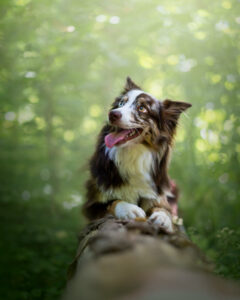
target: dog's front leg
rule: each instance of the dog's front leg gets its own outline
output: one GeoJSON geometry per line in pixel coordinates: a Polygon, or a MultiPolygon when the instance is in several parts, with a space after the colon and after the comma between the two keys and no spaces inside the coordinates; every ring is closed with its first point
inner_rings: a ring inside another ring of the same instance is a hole
{"type": "Polygon", "coordinates": [[[149,221],[165,230],[169,233],[173,233],[174,232],[174,228],[171,215],[169,212],[164,209],[159,208],[155,208],[149,218],[149,221]]]}
{"type": "Polygon", "coordinates": [[[172,219],[171,208],[168,202],[164,196],[159,198],[159,200],[150,211],[149,221],[165,230],[169,233],[170,233],[174,232],[174,227],[172,219]]]}
{"type": "Polygon", "coordinates": [[[125,219],[123,220],[131,219],[142,218],[146,218],[146,215],[143,209],[138,206],[134,204],[129,203],[124,201],[119,200],[115,200],[109,207],[109,212],[119,219],[125,219]]]}

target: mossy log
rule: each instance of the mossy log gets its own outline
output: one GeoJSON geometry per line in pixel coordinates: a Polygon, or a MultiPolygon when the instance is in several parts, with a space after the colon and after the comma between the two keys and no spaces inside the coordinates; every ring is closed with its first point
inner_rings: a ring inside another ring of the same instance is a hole
{"type": "Polygon", "coordinates": [[[194,300],[227,299],[231,300],[240,299],[240,289],[233,283],[217,277],[211,273],[211,267],[201,252],[188,238],[180,228],[173,234],[168,234],[162,229],[155,226],[149,222],[140,220],[130,221],[122,221],[109,216],[91,223],[80,233],[80,242],[76,257],[70,268],[70,277],[63,298],[65,300],[80,300],[136,299],[144,300],[159,299],[167,300],[184,299],[194,300]]]}

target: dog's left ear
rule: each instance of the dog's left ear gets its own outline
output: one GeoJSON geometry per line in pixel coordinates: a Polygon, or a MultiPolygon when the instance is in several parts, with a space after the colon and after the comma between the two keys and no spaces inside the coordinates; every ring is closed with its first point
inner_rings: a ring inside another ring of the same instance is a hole
{"type": "Polygon", "coordinates": [[[167,122],[171,129],[175,128],[178,122],[178,120],[180,116],[180,114],[192,106],[192,104],[184,102],[173,101],[168,99],[167,99],[163,101],[163,113],[165,121],[167,122]]]}
{"type": "Polygon", "coordinates": [[[129,76],[126,78],[126,82],[124,88],[125,92],[127,92],[134,89],[140,89],[141,91],[141,88],[133,82],[131,78],[129,76]]]}

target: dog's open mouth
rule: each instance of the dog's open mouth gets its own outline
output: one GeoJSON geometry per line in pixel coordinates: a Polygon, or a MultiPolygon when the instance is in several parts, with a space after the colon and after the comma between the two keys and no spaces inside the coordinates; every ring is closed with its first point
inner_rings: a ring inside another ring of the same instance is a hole
{"type": "Polygon", "coordinates": [[[113,146],[122,144],[139,136],[140,136],[143,130],[140,128],[125,129],[121,129],[119,128],[117,132],[114,132],[109,134],[105,136],[105,143],[108,148],[112,148],[113,146]]]}

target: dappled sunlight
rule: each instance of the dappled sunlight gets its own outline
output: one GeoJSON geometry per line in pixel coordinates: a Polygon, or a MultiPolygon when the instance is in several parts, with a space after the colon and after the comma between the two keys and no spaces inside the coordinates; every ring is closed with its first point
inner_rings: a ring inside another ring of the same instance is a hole
{"type": "MultiPolygon", "coordinates": [[[[21,233],[28,232],[27,244],[32,239],[48,253],[44,259],[53,260],[47,277],[39,271],[40,281],[35,278],[37,285],[34,291],[28,291],[28,282],[32,280],[30,271],[13,281],[24,285],[27,292],[17,299],[34,299],[34,293],[49,282],[52,286],[52,274],[57,274],[55,257],[62,257],[62,271],[70,257],[56,251],[57,243],[50,245],[52,252],[48,252],[50,241],[64,242],[68,238],[69,245],[76,236],[70,230],[78,230],[78,224],[83,220],[80,209],[85,199],[85,182],[88,175],[88,161],[94,150],[98,133],[106,121],[110,105],[123,89],[126,77],[130,76],[141,88],[160,100],[169,99],[191,103],[192,107],[180,117],[170,168],[170,177],[176,181],[180,191],[179,206],[187,229],[192,239],[209,254],[216,264],[216,272],[231,278],[240,278],[239,264],[233,259],[240,247],[236,237],[240,227],[240,189],[239,185],[240,171],[240,107],[239,78],[240,74],[239,33],[240,18],[239,1],[227,0],[200,1],[196,0],[161,1],[155,0],[103,1],[99,3],[90,1],[64,0],[15,0],[2,2],[2,9],[0,35],[1,64],[0,73],[0,94],[1,100],[0,123],[1,200],[6,209],[2,211],[3,228],[11,226],[15,219],[19,223],[18,240],[14,243],[5,242],[15,252],[18,248],[22,271],[25,267],[25,253],[21,254],[21,246],[25,236],[21,233]],[[49,224],[56,229],[53,233],[49,224]],[[32,231],[32,224],[36,234],[32,231]]],[[[57,299],[61,289],[55,277],[56,291],[48,299],[57,299]]],[[[41,289],[38,299],[44,299],[41,289]]],[[[2,237],[9,237],[4,231],[2,237]]]]}
{"type": "MultiPolygon", "coordinates": [[[[40,134],[33,144],[38,144],[50,151],[54,167],[50,172],[69,164],[66,154],[72,153],[72,162],[76,164],[79,157],[75,147],[82,147],[82,160],[87,159],[93,150],[94,140],[102,124],[107,118],[107,113],[110,104],[122,88],[125,76],[130,75],[144,89],[151,93],[158,99],[170,99],[190,102],[194,105],[188,113],[188,118],[183,117],[176,138],[177,145],[181,151],[188,145],[188,151],[195,154],[196,164],[204,169],[205,164],[229,164],[234,154],[239,159],[239,135],[237,130],[240,126],[238,117],[237,94],[240,59],[238,53],[237,32],[240,18],[232,1],[214,1],[211,5],[199,7],[198,2],[185,0],[169,2],[164,0],[160,5],[157,1],[151,1],[148,5],[140,1],[138,5],[117,3],[91,10],[87,5],[74,17],[80,3],[72,1],[72,9],[68,12],[52,3],[48,12],[42,6],[29,0],[15,0],[16,10],[32,4],[25,28],[26,33],[18,33],[15,48],[19,53],[15,56],[9,53],[9,61],[13,60],[15,65],[15,75],[11,78],[6,66],[1,69],[0,77],[3,88],[7,80],[12,80],[13,85],[22,77],[23,82],[18,88],[18,92],[5,96],[6,102],[3,126],[4,130],[15,130],[17,126],[34,139],[35,134],[40,134]],[[60,22],[55,22],[57,16],[62,16],[60,22]],[[83,136],[85,143],[80,143],[83,136]],[[227,42],[230,36],[232,43],[227,42]]],[[[14,12],[10,11],[5,17],[5,23],[14,24],[14,12]]],[[[173,158],[173,174],[175,163],[180,165],[180,158],[173,158]]],[[[23,184],[21,193],[26,189],[23,184]]]]}
{"type": "Polygon", "coordinates": [[[82,196],[76,193],[70,195],[70,199],[68,201],[64,201],[62,204],[65,209],[70,210],[75,207],[79,206],[83,202],[82,200],[82,196]]]}
{"type": "Polygon", "coordinates": [[[73,140],[75,136],[73,131],[69,130],[68,130],[64,132],[64,140],[68,142],[74,141],[73,140]]]}
{"type": "Polygon", "coordinates": [[[225,120],[226,114],[224,110],[220,110],[208,109],[203,111],[199,114],[199,115],[195,120],[195,125],[200,128],[202,129],[206,129],[211,125],[215,127],[215,128],[222,129],[224,118],[225,120]]]}
{"type": "Polygon", "coordinates": [[[4,118],[5,116],[5,120],[10,121],[14,121],[16,117],[16,113],[14,112],[8,111],[10,112],[6,112],[4,118]]]}
{"type": "Polygon", "coordinates": [[[25,106],[21,109],[20,110],[18,113],[18,122],[21,124],[31,121],[34,117],[35,115],[33,109],[31,105],[27,105],[25,106]]]}
{"type": "Polygon", "coordinates": [[[97,124],[95,120],[91,118],[87,117],[83,120],[83,123],[81,129],[82,134],[86,135],[93,132],[97,129],[97,124]]]}
{"type": "MultiPolygon", "coordinates": [[[[224,147],[231,142],[232,130],[234,130],[234,123],[236,120],[236,118],[232,113],[228,120],[224,110],[217,110],[212,108],[201,112],[195,120],[195,124],[200,130],[200,138],[196,139],[195,146],[197,151],[197,155],[200,161],[200,156],[204,157],[204,161],[208,164],[218,163],[225,164],[229,161],[230,157],[226,153],[222,153],[224,147]]],[[[207,106],[211,106],[209,103],[207,106]]]]}
{"type": "MultiPolygon", "coordinates": [[[[145,86],[146,84],[146,89],[148,90],[150,94],[155,95],[163,95],[163,88],[161,80],[149,80],[151,81],[146,81],[145,86]]],[[[162,77],[160,76],[159,76],[157,77],[162,77]]]]}
{"type": "Polygon", "coordinates": [[[40,117],[36,117],[35,120],[36,124],[38,129],[41,130],[45,128],[46,128],[46,123],[44,119],[40,117]]]}
{"type": "MultiPolygon", "coordinates": [[[[236,55],[237,43],[237,29],[240,22],[232,1],[215,2],[208,7],[199,7],[197,3],[185,0],[169,2],[163,1],[160,5],[156,0],[147,5],[140,1],[139,5],[123,4],[117,1],[113,6],[98,8],[92,11],[86,6],[76,19],[72,18],[78,5],[73,0],[73,9],[67,13],[53,4],[48,12],[43,11],[45,22],[39,22],[44,17],[34,11],[45,7],[28,0],[15,0],[16,7],[33,5],[30,11],[35,17],[29,21],[33,29],[26,29],[26,34],[19,33],[15,46],[20,55],[14,56],[16,69],[15,80],[22,77],[25,81],[17,94],[9,95],[13,101],[11,105],[6,105],[3,127],[6,130],[15,130],[16,123],[34,137],[34,129],[42,137],[36,142],[52,153],[54,165],[50,172],[70,163],[65,155],[71,153],[73,164],[80,158],[74,149],[82,146],[82,160],[87,159],[93,150],[94,140],[102,124],[107,118],[107,113],[110,104],[122,88],[125,76],[130,75],[144,89],[151,93],[158,99],[169,99],[191,102],[193,107],[188,113],[188,118],[183,117],[175,140],[181,152],[187,145],[189,152],[194,153],[196,160],[195,164],[204,168],[205,164],[229,164],[234,153],[239,159],[239,143],[235,143],[230,152],[230,144],[240,138],[236,128],[240,128],[237,112],[237,101],[236,96],[240,62],[240,56],[236,55]],[[59,23],[54,22],[57,15],[64,16],[59,23]],[[223,41],[232,36],[232,44],[223,41]],[[134,22],[132,18],[133,12],[136,18],[134,22]],[[226,52],[231,59],[226,59],[226,52]],[[80,143],[83,136],[85,143],[80,143]]],[[[0,79],[5,83],[11,79],[7,69],[2,67],[0,79]]],[[[14,22],[10,12],[6,17],[5,22],[14,22]]],[[[181,162],[173,157],[173,174],[175,165],[181,162]]],[[[26,190],[23,184],[22,191],[26,190]]]]}
{"type": "Polygon", "coordinates": [[[176,137],[176,142],[183,142],[185,140],[186,136],[186,132],[184,128],[182,127],[181,126],[178,130],[178,133],[176,137]]]}
{"type": "Polygon", "coordinates": [[[153,67],[154,61],[155,60],[151,59],[153,58],[147,55],[142,53],[138,53],[139,59],[139,63],[143,68],[150,69],[153,67]]]}
{"type": "Polygon", "coordinates": [[[96,105],[91,105],[89,110],[89,114],[93,117],[97,118],[97,117],[101,116],[102,112],[102,110],[100,106],[95,104],[96,105]]]}

